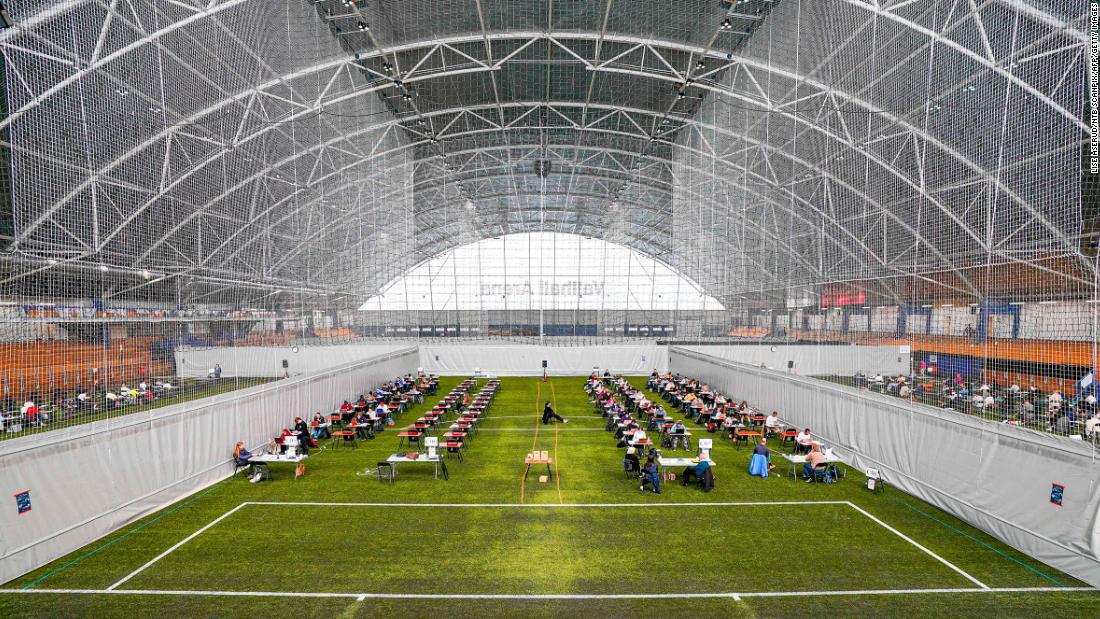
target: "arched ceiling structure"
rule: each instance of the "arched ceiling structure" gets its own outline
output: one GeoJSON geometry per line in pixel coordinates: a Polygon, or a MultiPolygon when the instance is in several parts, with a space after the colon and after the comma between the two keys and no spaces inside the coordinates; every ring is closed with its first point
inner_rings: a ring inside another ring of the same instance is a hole
{"type": "Polygon", "coordinates": [[[36,0],[10,6],[16,26],[0,32],[9,112],[0,124],[10,160],[15,226],[12,254],[24,265],[9,280],[48,270],[46,260],[95,265],[142,277],[120,283],[106,294],[195,285],[193,299],[248,287],[261,297],[286,289],[367,297],[403,271],[444,250],[488,237],[537,231],[566,232],[622,243],[674,266],[728,306],[740,301],[773,305],[807,286],[846,281],[901,301],[903,278],[973,299],[990,294],[989,285],[950,270],[1069,257],[1082,267],[1058,276],[1089,281],[1096,271],[1081,254],[1081,159],[1088,135],[1085,113],[1087,3],[1070,0],[445,0],[36,0]]]}

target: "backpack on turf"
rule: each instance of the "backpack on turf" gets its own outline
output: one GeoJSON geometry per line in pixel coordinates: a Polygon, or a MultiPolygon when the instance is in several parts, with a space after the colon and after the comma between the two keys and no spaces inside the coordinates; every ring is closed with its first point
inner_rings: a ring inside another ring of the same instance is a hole
{"type": "Polygon", "coordinates": [[[708,467],[704,472],[701,480],[703,491],[708,492],[712,490],[714,486],[714,476],[712,470],[708,467]]]}

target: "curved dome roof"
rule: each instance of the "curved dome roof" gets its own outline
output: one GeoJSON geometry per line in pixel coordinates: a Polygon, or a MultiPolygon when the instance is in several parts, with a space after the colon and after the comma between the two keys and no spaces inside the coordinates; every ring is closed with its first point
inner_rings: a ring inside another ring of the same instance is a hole
{"type": "Polygon", "coordinates": [[[623,244],[683,272],[723,303],[780,299],[800,286],[850,280],[887,298],[907,295],[898,278],[914,279],[953,294],[979,296],[983,284],[957,269],[1068,256],[1093,278],[1096,269],[1079,255],[1082,150],[1085,142],[1086,3],[1072,0],[920,0],[645,0],[619,1],[411,0],[349,3],[339,0],[127,0],[113,3],[36,0],[10,7],[16,27],[1,31],[9,114],[0,123],[10,147],[16,255],[28,261],[61,259],[202,282],[213,295],[221,285],[351,292],[363,298],[415,265],[444,250],[494,236],[541,231],[578,234],[623,244]]]}
{"type": "Polygon", "coordinates": [[[697,284],[658,260],[624,246],[593,238],[561,233],[535,232],[487,238],[446,251],[423,262],[381,288],[378,294],[369,298],[359,309],[369,311],[540,310],[691,311],[724,309],[717,300],[705,294],[697,284]]]}

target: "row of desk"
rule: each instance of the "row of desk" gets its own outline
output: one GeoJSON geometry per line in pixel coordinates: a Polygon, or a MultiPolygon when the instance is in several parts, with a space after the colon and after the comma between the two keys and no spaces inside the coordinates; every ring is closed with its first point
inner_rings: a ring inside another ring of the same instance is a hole
{"type": "Polygon", "coordinates": [[[399,465],[414,463],[432,463],[434,467],[434,478],[438,479],[441,471],[445,480],[450,478],[446,467],[445,453],[454,453],[461,461],[463,451],[467,450],[470,441],[476,433],[479,422],[488,414],[493,398],[501,385],[499,380],[491,380],[481,389],[468,406],[462,407],[462,399],[477,382],[468,378],[427,413],[399,433],[399,451],[387,459],[393,468],[395,479],[399,465]],[[435,438],[439,439],[435,447],[425,450],[425,439],[445,421],[445,416],[455,412],[458,416],[441,436],[435,438]],[[417,451],[409,453],[403,452],[402,447],[417,446],[417,451]]]}
{"type": "MultiPolygon", "coordinates": [[[[690,457],[667,457],[663,456],[647,433],[640,429],[623,430],[624,441],[627,447],[634,447],[637,451],[640,460],[645,459],[647,451],[651,451],[657,454],[658,473],[662,476],[667,468],[685,468],[694,466],[699,462],[695,459],[690,457]]],[[[654,418],[653,407],[643,412],[649,428],[649,421],[656,421],[662,438],[670,432],[675,423],[669,415],[665,414],[654,418]]],[[[603,416],[612,420],[616,429],[621,430],[628,425],[614,417],[610,412],[610,406],[598,410],[603,416]]],[[[685,428],[684,432],[676,435],[683,438],[686,450],[691,451],[690,437],[692,433],[685,428]]],[[[616,383],[604,376],[604,383],[610,387],[616,383]]],[[[709,456],[707,460],[711,466],[715,466],[715,462],[709,456]]],[[[614,396],[631,397],[621,392],[616,395],[612,389],[614,396]]]]}

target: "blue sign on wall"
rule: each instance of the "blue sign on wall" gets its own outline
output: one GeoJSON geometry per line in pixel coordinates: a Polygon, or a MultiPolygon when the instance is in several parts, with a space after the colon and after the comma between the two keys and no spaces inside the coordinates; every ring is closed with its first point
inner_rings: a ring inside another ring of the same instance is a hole
{"type": "Polygon", "coordinates": [[[18,514],[22,515],[23,514],[31,511],[31,499],[29,490],[26,490],[14,495],[16,501],[18,514]]]}
{"type": "Polygon", "coordinates": [[[929,365],[936,366],[937,370],[936,374],[941,377],[950,378],[957,374],[967,377],[975,377],[980,376],[982,368],[982,364],[980,359],[950,355],[936,354],[929,354],[925,353],[922,360],[929,365]]]}
{"type": "Polygon", "coordinates": [[[1050,502],[1055,505],[1062,506],[1063,500],[1063,496],[1065,487],[1062,485],[1054,483],[1052,486],[1050,498],[1050,502]]]}

